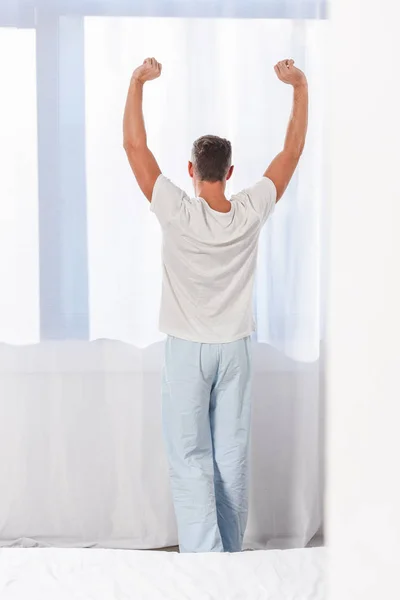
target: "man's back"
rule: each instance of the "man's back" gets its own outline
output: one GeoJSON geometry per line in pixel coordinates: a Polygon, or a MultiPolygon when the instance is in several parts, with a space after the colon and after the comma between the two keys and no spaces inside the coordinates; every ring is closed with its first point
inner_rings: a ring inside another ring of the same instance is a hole
{"type": "Polygon", "coordinates": [[[252,310],[252,293],[257,254],[257,246],[260,229],[274,208],[276,200],[276,191],[273,183],[265,177],[254,186],[232,197],[230,212],[220,212],[213,210],[203,198],[191,198],[160,174],[154,188],[151,207],[159,219],[163,230],[163,289],[160,319],[160,330],[172,336],[204,343],[227,343],[250,335],[254,329],[252,310]]]}

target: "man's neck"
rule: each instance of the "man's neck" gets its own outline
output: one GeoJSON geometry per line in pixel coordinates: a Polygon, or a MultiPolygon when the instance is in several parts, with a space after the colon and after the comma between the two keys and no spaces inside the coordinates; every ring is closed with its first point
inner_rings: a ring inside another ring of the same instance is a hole
{"type": "Polygon", "coordinates": [[[209,182],[201,181],[196,183],[196,196],[204,199],[212,209],[222,212],[229,212],[230,208],[230,203],[227,199],[225,195],[225,186],[223,182],[209,182]]]}

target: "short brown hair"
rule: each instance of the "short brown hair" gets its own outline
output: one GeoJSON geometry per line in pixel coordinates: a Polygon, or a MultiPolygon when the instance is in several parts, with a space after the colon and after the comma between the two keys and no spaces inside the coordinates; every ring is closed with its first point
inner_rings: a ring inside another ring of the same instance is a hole
{"type": "Polygon", "coordinates": [[[194,142],[192,153],[192,160],[195,172],[201,181],[206,181],[213,182],[222,181],[226,176],[231,165],[232,155],[231,143],[227,140],[213,135],[207,135],[201,137],[194,142]]]}

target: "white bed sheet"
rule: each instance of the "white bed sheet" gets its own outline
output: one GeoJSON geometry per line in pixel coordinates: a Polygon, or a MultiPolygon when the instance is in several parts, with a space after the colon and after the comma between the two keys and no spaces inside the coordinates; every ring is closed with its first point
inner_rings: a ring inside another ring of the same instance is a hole
{"type": "Polygon", "coordinates": [[[235,554],[214,554],[180,555],[176,553],[116,550],[54,549],[0,549],[0,600],[199,600],[325,600],[324,568],[325,548],[310,548],[312,549],[258,551],[235,554]]]}

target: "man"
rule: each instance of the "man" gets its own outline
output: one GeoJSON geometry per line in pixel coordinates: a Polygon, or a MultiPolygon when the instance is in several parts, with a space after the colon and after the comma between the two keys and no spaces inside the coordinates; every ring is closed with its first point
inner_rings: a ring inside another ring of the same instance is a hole
{"type": "Polygon", "coordinates": [[[226,181],[232,176],[231,145],[226,139],[206,135],[194,143],[189,169],[196,196],[191,198],[162,175],[159,167],[147,144],[142,108],[143,85],[161,75],[162,66],[152,57],[134,71],[130,85],[124,119],[124,146],[133,172],[161,225],[163,233],[163,290],[159,329],[167,334],[163,383],[163,425],[170,467],[171,482],[181,552],[241,552],[247,517],[251,378],[252,293],[258,241],[260,230],[284,192],[297,166],[304,147],[308,114],[308,93],[306,76],[289,60],[280,61],[274,68],[278,78],[294,88],[293,108],[283,149],[272,162],[259,182],[229,199],[225,195],[226,181]]]}

